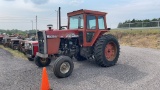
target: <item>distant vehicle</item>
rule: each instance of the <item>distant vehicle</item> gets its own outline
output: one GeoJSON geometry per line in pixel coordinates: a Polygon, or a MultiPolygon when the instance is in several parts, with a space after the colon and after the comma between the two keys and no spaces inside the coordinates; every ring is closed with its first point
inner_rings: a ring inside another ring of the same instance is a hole
{"type": "Polygon", "coordinates": [[[28,40],[20,40],[19,43],[19,51],[23,53],[24,55],[26,53],[25,44],[27,41],[30,41],[28,40]]]}
{"type": "Polygon", "coordinates": [[[1,35],[0,36],[0,44],[4,43],[3,42],[3,37],[5,36],[1,35]]]}
{"type": "Polygon", "coordinates": [[[36,54],[38,51],[38,41],[28,41],[27,44],[28,42],[28,47],[26,51],[26,55],[29,61],[33,61],[35,56],[36,56],[36,54]]]}
{"type": "Polygon", "coordinates": [[[3,40],[3,46],[6,47],[10,47],[11,41],[11,39],[17,39],[17,37],[4,37],[3,40]]]}
{"type": "Polygon", "coordinates": [[[12,48],[14,50],[18,50],[19,48],[19,41],[23,39],[11,39],[10,44],[10,48],[12,48]]]}

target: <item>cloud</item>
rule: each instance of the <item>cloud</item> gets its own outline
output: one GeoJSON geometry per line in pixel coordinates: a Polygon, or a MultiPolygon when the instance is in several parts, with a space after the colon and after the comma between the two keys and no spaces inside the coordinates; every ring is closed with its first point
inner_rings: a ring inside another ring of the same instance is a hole
{"type": "Polygon", "coordinates": [[[47,3],[49,0],[31,0],[31,2],[38,5],[47,3]]]}
{"type": "Polygon", "coordinates": [[[3,0],[6,1],[16,1],[14,0],[3,0]]]}
{"type": "Polygon", "coordinates": [[[49,3],[58,4],[62,4],[75,6],[79,5],[85,2],[83,1],[85,0],[49,0],[49,3]]]}
{"type": "Polygon", "coordinates": [[[154,16],[154,18],[158,18],[160,13],[159,11],[160,9],[160,0],[134,0],[133,2],[133,0],[127,3],[117,4],[116,4],[108,8],[108,7],[106,8],[108,9],[104,10],[108,12],[107,18],[108,22],[108,24],[111,26],[115,28],[116,28],[119,22],[124,22],[125,20],[129,20],[130,18],[130,20],[134,18],[137,19],[150,19],[151,17],[151,20],[154,16]]]}
{"type": "Polygon", "coordinates": [[[69,4],[70,4],[74,6],[76,6],[80,4],[84,3],[84,0],[71,0],[69,4]]]}
{"type": "Polygon", "coordinates": [[[65,4],[66,2],[66,0],[49,0],[49,3],[58,4],[65,4]]]}

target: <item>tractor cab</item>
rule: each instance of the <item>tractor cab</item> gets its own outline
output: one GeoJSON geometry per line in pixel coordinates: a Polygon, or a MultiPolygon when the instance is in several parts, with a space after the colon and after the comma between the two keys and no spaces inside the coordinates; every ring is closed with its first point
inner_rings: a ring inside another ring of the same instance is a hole
{"type": "Polygon", "coordinates": [[[67,14],[68,16],[68,29],[71,30],[77,29],[79,31],[80,43],[81,45],[86,46],[92,46],[96,40],[99,35],[109,31],[108,27],[107,29],[106,18],[106,14],[108,13],[98,11],[88,10],[81,9],[81,10],[74,11],[67,14]]]}

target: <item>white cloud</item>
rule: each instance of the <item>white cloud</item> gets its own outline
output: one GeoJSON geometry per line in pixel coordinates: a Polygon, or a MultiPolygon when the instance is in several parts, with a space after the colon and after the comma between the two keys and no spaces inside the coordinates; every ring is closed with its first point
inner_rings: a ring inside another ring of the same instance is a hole
{"type": "Polygon", "coordinates": [[[9,12],[6,10],[12,11],[10,12],[22,11],[26,11],[41,12],[45,10],[43,9],[42,9],[35,7],[36,6],[32,3],[28,3],[28,1],[26,0],[25,1],[21,0],[15,0],[12,2],[4,1],[0,1],[0,10],[2,10],[2,13],[9,12]]]}
{"type": "Polygon", "coordinates": [[[126,20],[136,18],[134,19],[139,19],[158,18],[159,15],[157,14],[160,14],[159,9],[160,11],[160,1],[158,0],[133,0],[135,1],[130,1],[130,3],[126,4],[127,3],[121,4],[118,5],[118,4],[106,9],[107,10],[104,10],[108,12],[107,18],[108,24],[108,26],[116,28],[119,22],[124,22],[126,20]]]}
{"type": "Polygon", "coordinates": [[[21,0],[20,2],[20,0],[16,0],[16,1],[14,5],[15,8],[21,10],[31,11],[36,12],[40,12],[44,11],[46,10],[42,9],[35,7],[36,6],[32,3],[25,3],[25,2],[21,0]]]}
{"type": "Polygon", "coordinates": [[[74,6],[76,6],[80,4],[84,3],[84,0],[71,0],[69,4],[70,4],[74,6]]]}
{"type": "MultiPolygon", "coordinates": [[[[124,0],[123,3],[119,3],[115,4],[115,3],[108,6],[108,5],[102,7],[100,6],[102,5],[97,5],[96,9],[100,11],[103,11],[108,12],[107,19],[107,21],[108,27],[115,28],[116,28],[119,22],[123,22],[126,20],[135,18],[136,19],[140,19],[155,18],[160,17],[160,11],[159,13],[160,7],[160,0],[129,0],[131,1],[124,0]],[[103,10],[100,10],[101,7],[103,10]]],[[[40,3],[41,4],[36,4],[32,2],[30,1],[32,0],[14,0],[8,1],[4,0],[0,0],[0,17],[6,17],[11,16],[16,17],[14,16],[21,17],[30,17],[27,15],[29,15],[34,18],[35,15],[32,14],[38,14],[39,17],[52,17],[51,15],[48,14],[54,13],[55,16],[52,16],[55,17],[56,17],[56,13],[54,12],[54,8],[56,7],[65,5],[65,7],[68,6],[67,10],[68,9],[71,9],[70,6],[72,7],[79,6],[86,2],[83,0],[48,0],[48,2],[44,2],[44,4],[40,3]],[[53,7],[53,11],[52,13],[52,9],[53,7]],[[48,12],[49,11],[51,12],[48,12]],[[46,13],[47,12],[49,13],[46,13]]],[[[54,24],[54,27],[56,27],[56,18],[55,18],[48,21],[39,21],[38,25],[39,25],[38,27],[42,29],[46,28],[46,25],[52,23],[54,24]]],[[[67,24],[67,19],[65,20],[63,20],[64,25],[67,24]]],[[[84,7],[91,8],[94,6],[89,5],[87,6],[84,7]]],[[[96,5],[94,2],[93,5],[96,5]]],[[[66,10],[64,7],[64,11],[66,10]]],[[[24,27],[25,28],[26,28],[25,24],[24,27]]],[[[11,26],[10,28],[12,28],[11,26]]],[[[66,14],[65,15],[66,17],[66,14]]]]}
{"type": "Polygon", "coordinates": [[[49,3],[58,4],[65,4],[66,2],[66,0],[49,0],[49,3]]]}
{"type": "Polygon", "coordinates": [[[84,3],[84,0],[49,0],[50,3],[57,4],[64,4],[69,5],[76,6],[80,4],[84,3]]]}

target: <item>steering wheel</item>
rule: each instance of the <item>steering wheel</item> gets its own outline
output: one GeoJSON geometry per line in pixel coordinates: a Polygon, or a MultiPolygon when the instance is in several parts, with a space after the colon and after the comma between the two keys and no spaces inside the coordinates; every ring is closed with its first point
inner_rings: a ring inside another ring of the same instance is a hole
{"type": "Polygon", "coordinates": [[[91,29],[96,29],[96,26],[92,26],[91,29]]]}
{"type": "Polygon", "coordinates": [[[82,29],[84,27],[82,26],[78,26],[78,29],[82,29]]]}

